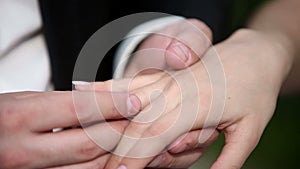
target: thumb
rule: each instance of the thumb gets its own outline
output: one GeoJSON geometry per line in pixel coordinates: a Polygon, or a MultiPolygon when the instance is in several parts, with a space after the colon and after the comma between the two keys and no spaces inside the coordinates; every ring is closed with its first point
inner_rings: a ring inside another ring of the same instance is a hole
{"type": "MultiPolygon", "coordinates": [[[[261,135],[259,131],[249,125],[249,121],[245,120],[241,120],[240,123],[229,127],[225,129],[224,134],[225,132],[225,144],[220,155],[216,161],[211,168],[212,169],[237,169],[241,168],[243,164],[251,153],[258,143],[259,139],[261,135]]],[[[251,123],[256,123],[252,121],[251,121],[251,123]]],[[[258,126],[260,125],[255,125],[258,126]]]]}
{"type": "Polygon", "coordinates": [[[212,34],[210,28],[202,22],[198,20],[194,19],[189,19],[184,25],[178,34],[173,39],[170,43],[166,50],[165,57],[167,65],[174,69],[178,70],[179,69],[183,69],[192,65],[198,61],[205,53],[211,45],[212,38],[212,34]]]}
{"type": "Polygon", "coordinates": [[[207,25],[200,21],[195,19],[187,19],[170,25],[148,37],[143,43],[141,43],[138,49],[134,54],[134,56],[128,65],[125,72],[125,77],[133,77],[136,73],[141,71],[146,72],[153,72],[153,67],[157,70],[166,70],[167,68],[171,68],[176,70],[183,69],[190,66],[196,62],[204,55],[207,50],[211,45],[212,37],[212,33],[210,29],[207,25]]]}

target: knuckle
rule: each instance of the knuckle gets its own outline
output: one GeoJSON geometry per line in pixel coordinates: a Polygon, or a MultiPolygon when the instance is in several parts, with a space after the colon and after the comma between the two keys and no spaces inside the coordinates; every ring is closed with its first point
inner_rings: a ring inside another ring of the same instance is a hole
{"type": "Polygon", "coordinates": [[[1,103],[0,108],[0,126],[5,126],[6,129],[10,128],[11,129],[18,129],[16,130],[23,128],[23,127],[26,123],[27,119],[29,118],[25,111],[21,110],[20,108],[15,105],[17,105],[22,104],[17,102],[19,101],[12,101],[8,102],[6,101],[3,103],[1,103]]]}
{"type": "Polygon", "coordinates": [[[187,149],[190,148],[197,146],[198,142],[199,144],[198,140],[194,140],[194,138],[193,138],[189,135],[188,135],[182,140],[184,144],[187,148],[187,149]]]}
{"type": "Polygon", "coordinates": [[[188,21],[196,26],[205,33],[205,35],[209,37],[211,40],[213,35],[212,32],[212,31],[209,26],[205,23],[197,19],[189,19],[188,21]]]}
{"type": "Polygon", "coordinates": [[[84,145],[80,147],[78,152],[77,155],[78,153],[78,158],[82,159],[83,160],[87,160],[92,159],[96,157],[100,154],[100,150],[97,144],[96,144],[91,140],[88,138],[80,145],[84,145]]]}

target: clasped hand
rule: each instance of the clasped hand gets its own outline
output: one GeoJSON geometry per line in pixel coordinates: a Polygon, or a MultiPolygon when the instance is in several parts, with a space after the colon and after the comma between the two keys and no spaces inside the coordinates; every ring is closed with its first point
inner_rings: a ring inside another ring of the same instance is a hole
{"type": "MultiPolygon", "coordinates": [[[[258,142],[264,130],[274,111],[278,94],[283,80],[282,53],[278,48],[276,41],[272,41],[271,35],[251,30],[242,30],[238,31],[225,41],[215,46],[222,64],[226,81],[224,102],[222,115],[218,122],[207,120],[213,97],[212,85],[219,87],[217,82],[211,80],[201,60],[210,60],[210,54],[213,49],[206,41],[199,37],[196,31],[190,29],[179,23],[179,25],[166,27],[162,32],[178,38],[174,39],[167,36],[153,35],[140,45],[140,49],[157,48],[168,52],[161,57],[156,57],[161,61],[157,68],[163,70],[170,66],[174,70],[169,72],[154,70],[141,72],[134,76],[135,71],[148,66],[142,57],[135,56],[126,71],[125,79],[107,81],[75,86],[80,91],[68,92],[29,92],[5,94],[0,95],[0,160],[1,168],[108,168],[131,169],[148,167],[167,168],[187,168],[197,160],[208,146],[219,136],[220,132],[224,132],[226,139],[222,152],[211,168],[216,169],[240,168],[258,142]],[[84,129],[97,134],[95,139],[102,137],[101,131],[108,131],[107,126],[100,122],[107,118],[110,127],[124,135],[111,139],[111,144],[116,146],[113,154],[95,144],[86,134],[84,129]],[[101,109],[103,119],[99,119],[94,103],[89,96],[95,91],[96,102],[101,109]],[[120,107],[116,108],[114,97],[111,93],[124,91],[124,95],[120,94],[117,100],[120,107]],[[199,143],[198,137],[206,131],[212,134],[205,140],[199,143]],[[92,122],[83,129],[76,127],[81,125],[80,121],[92,122]],[[69,128],[60,132],[52,133],[53,128],[69,128]],[[146,142],[147,138],[157,138],[155,142],[146,142]],[[74,92],[78,99],[74,106],[74,92]],[[198,90],[194,90],[193,84],[196,84],[198,90]],[[195,77],[191,83],[191,74],[195,77]],[[128,89],[130,94],[128,98],[128,89]]],[[[205,33],[199,36],[206,35],[211,41],[211,33],[205,24],[196,20],[187,20],[205,33]]]]}
{"type": "MultiPolygon", "coordinates": [[[[193,137],[194,141],[199,143],[189,152],[198,152],[199,157],[203,152],[218,136],[220,132],[224,132],[225,136],[225,144],[220,155],[212,167],[212,169],[229,168],[240,168],[249,155],[257,145],[262,134],[274,111],[278,94],[283,80],[278,74],[282,73],[282,67],[280,63],[281,51],[276,51],[277,43],[271,41],[271,37],[259,32],[245,29],[238,31],[227,40],[215,46],[215,48],[219,53],[226,80],[226,93],[224,110],[217,124],[215,120],[206,121],[211,107],[212,92],[211,85],[218,85],[218,81],[214,82],[210,81],[209,76],[201,61],[196,62],[188,69],[168,72],[160,71],[146,71],[141,73],[130,79],[113,80],[94,84],[94,89],[98,91],[125,91],[129,88],[130,94],[138,97],[139,101],[134,103],[142,110],[131,121],[123,133],[123,135],[112,156],[106,165],[106,168],[131,169],[145,168],[154,159],[155,155],[162,153],[166,150],[172,150],[172,141],[181,138],[174,144],[177,145],[185,141],[184,136],[190,138],[187,133],[191,131],[198,131],[197,136],[193,137]],[[206,130],[212,130],[209,138],[203,142],[198,142],[198,136],[206,130]],[[189,71],[193,73],[196,82],[199,90],[194,91],[189,83],[194,83],[189,80],[189,71]],[[178,81],[185,82],[185,88],[178,87],[178,81]],[[198,116],[191,117],[195,110],[199,112],[198,116]],[[196,99],[196,95],[200,97],[200,102],[196,99]],[[181,109],[186,102],[188,106],[181,109]],[[148,138],[157,138],[156,141],[148,138]],[[152,93],[159,90],[158,94],[152,93]],[[200,105],[195,109],[194,105],[200,105]],[[178,122],[178,125],[173,125],[178,122]],[[152,140],[147,142],[147,139],[152,140]]],[[[211,56],[210,51],[214,48],[209,48],[202,58],[209,60],[211,56]]],[[[83,86],[80,90],[88,90],[89,87],[83,86]]],[[[171,166],[178,163],[174,161],[168,164],[171,166]]],[[[198,57],[193,52],[191,57],[198,57]]],[[[160,167],[161,163],[157,163],[156,167],[160,167]]]]}

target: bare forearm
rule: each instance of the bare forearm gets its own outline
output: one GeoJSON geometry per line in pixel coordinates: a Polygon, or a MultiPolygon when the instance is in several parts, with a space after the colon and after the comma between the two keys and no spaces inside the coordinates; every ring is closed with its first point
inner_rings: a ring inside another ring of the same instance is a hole
{"type": "Polygon", "coordinates": [[[300,91],[300,52],[300,30],[299,32],[300,24],[300,10],[298,9],[300,6],[300,0],[274,0],[266,4],[261,8],[257,11],[250,21],[248,25],[249,28],[261,31],[271,35],[273,42],[277,41],[282,50],[277,50],[284,53],[282,53],[283,70],[281,74],[285,80],[283,87],[281,91],[282,94],[289,94],[294,93],[300,91]]]}

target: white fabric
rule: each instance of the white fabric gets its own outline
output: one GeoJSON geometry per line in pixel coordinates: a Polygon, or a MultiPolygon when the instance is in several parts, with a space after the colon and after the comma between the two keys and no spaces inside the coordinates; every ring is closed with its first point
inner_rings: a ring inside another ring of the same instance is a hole
{"type": "Polygon", "coordinates": [[[22,36],[28,33],[33,31],[38,28],[41,27],[41,20],[39,16],[39,14],[37,0],[0,0],[0,52],[1,52],[17,41],[22,36]]]}
{"type": "MultiPolygon", "coordinates": [[[[0,58],[0,93],[29,90],[40,91],[46,90],[49,83],[50,75],[50,66],[46,47],[43,36],[39,35],[22,43],[6,55],[0,58]]],[[[37,0],[0,0],[0,54],[1,54],[19,40],[25,35],[41,27],[41,20],[37,0]]]]}
{"type": "Polygon", "coordinates": [[[43,36],[39,35],[23,44],[14,50],[6,56],[0,60],[0,92],[2,93],[6,92],[23,91],[45,91],[49,81],[50,75],[50,70],[49,61],[47,56],[47,52],[45,46],[43,36]]]}
{"type": "Polygon", "coordinates": [[[167,16],[169,17],[165,17],[152,20],[142,24],[138,26],[131,31],[126,35],[125,40],[121,44],[116,53],[114,65],[114,69],[115,71],[113,76],[115,79],[122,78],[128,62],[133,51],[140,42],[144,39],[151,33],[153,33],[158,30],[168,25],[179,21],[185,18],[177,16],[167,16]]]}

